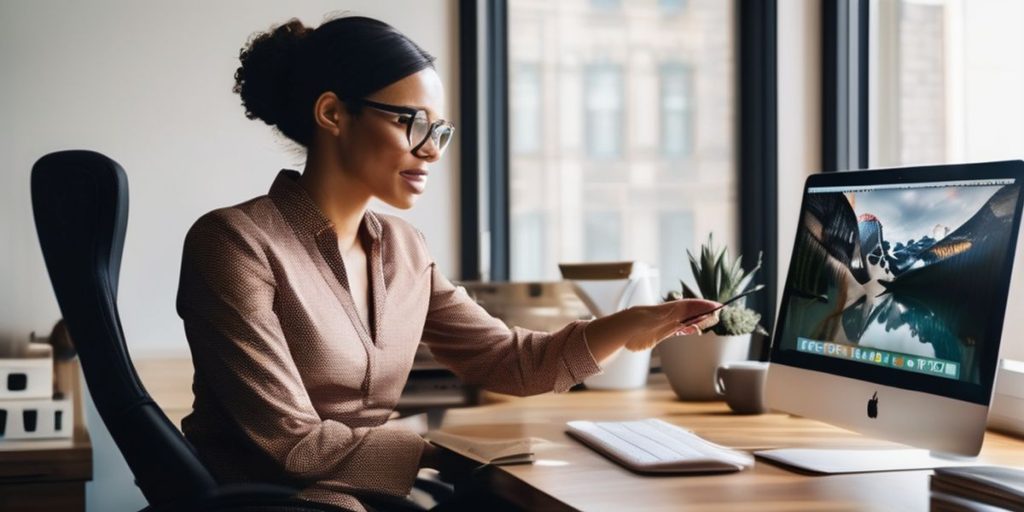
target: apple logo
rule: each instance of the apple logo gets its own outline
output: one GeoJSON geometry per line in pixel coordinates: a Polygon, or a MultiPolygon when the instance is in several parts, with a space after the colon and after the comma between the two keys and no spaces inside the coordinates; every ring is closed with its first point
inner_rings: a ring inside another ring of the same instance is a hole
{"type": "Polygon", "coordinates": [[[867,404],[867,414],[869,418],[876,418],[878,414],[878,405],[877,390],[867,404]]]}

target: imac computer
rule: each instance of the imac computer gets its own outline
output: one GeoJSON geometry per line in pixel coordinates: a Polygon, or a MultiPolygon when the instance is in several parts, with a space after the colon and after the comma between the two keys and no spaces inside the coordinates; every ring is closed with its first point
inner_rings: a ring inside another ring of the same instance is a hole
{"type": "Polygon", "coordinates": [[[772,341],[765,397],[770,408],[824,421],[870,436],[905,444],[943,456],[976,456],[981,448],[994,381],[1024,195],[1024,161],[999,162],[830,173],[810,176],[805,185],[796,237],[772,341]]]}

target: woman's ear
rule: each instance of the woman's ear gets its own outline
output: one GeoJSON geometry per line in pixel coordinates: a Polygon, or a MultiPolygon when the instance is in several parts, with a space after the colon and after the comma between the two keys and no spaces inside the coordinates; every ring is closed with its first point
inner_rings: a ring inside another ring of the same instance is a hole
{"type": "Polygon", "coordinates": [[[350,115],[344,103],[332,92],[325,92],[318,97],[314,107],[314,118],[317,125],[324,130],[336,137],[344,132],[350,115]]]}

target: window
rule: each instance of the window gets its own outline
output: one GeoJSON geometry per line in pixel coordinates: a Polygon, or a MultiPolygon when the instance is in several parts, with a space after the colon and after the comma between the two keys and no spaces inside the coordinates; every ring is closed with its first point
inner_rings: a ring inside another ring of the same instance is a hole
{"type": "Polygon", "coordinates": [[[699,256],[694,229],[694,219],[692,213],[687,211],[670,211],[660,214],[658,230],[661,290],[665,291],[674,290],[681,291],[680,279],[685,280],[691,287],[695,284],[686,253],[687,249],[699,256]]]}
{"type": "Polygon", "coordinates": [[[513,223],[514,229],[512,239],[512,272],[523,280],[542,280],[544,275],[544,258],[546,254],[545,243],[545,233],[543,213],[538,211],[530,211],[515,216],[513,223]]]}
{"type": "Polygon", "coordinates": [[[658,5],[661,10],[670,14],[678,13],[683,10],[686,4],[686,0],[658,0],[658,5]]]}
{"type": "Polygon", "coordinates": [[[670,158],[678,158],[690,155],[693,145],[692,120],[692,83],[689,66],[679,63],[668,63],[662,65],[660,70],[661,108],[661,145],[663,154],[670,158]]]}
{"type": "Polygon", "coordinates": [[[603,10],[616,9],[621,6],[621,0],[589,0],[592,7],[598,10],[603,10]]]}
{"type": "Polygon", "coordinates": [[[612,211],[587,212],[585,220],[585,234],[584,238],[585,246],[584,256],[587,261],[612,261],[621,260],[621,243],[622,225],[620,212],[612,211]]]}
{"type": "Polygon", "coordinates": [[[511,139],[513,152],[527,154],[538,153],[541,149],[542,132],[541,113],[542,106],[541,95],[541,79],[539,66],[535,63],[523,63],[518,65],[518,69],[514,74],[515,79],[512,85],[511,116],[512,134],[511,139]]]}
{"type": "Polygon", "coordinates": [[[1019,28],[1019,20],[1024,19],[1024,2],[997,0],[901,0],[892,2],[882,2],[871,29],[872,52],[871,71],[870,159],[873,166],[908,165],[1021,158],[1024,154],[1024,125],[1019,121],[1024,115],[1024,63],[1011,49],[1024,47],[1024,33],[1019,28]]]}
{"type": "Polygon", "coordinates": [[[623,130],[622,72],[620,67],[612,64],[594,64],[588,66],[585,74],[586,128],[586,145],[591,158],[612,158],[620,156],[623,130]]]}
{"type": "MultiPolygon", "coordinates": [[[[508,0],[509,135],[511,152],[508,160],[509,280],[559,280],[558,262],[637,260],[659,267],[664,292],[679,287],[678,280],[689,272],[685,253],[710,233],[738,253],[739,227],[737,151],[736,39],[734,2],[725,1],[691,4],[671,17],[659,16],[664,5],[653,1],[615,2],[615,16],[606,16],[597,3],[580,0],[552,2],[508,0]],[[541,151],[525,151],[536,143],[541,151]],[[526,129],[535,122],[540,130],[526,129]]],[[[766,19],[764,13],[750,19],[766,19]]]]}
{"type": "MultiPolygon", "coordinates": [[[[839,91],[856,81],[867,89],[866,101],[860,100],[858,115],[863,133],[848,144],[866,157],[868,167],[883,167],[1019,159],[1024,155],[1024,125],[1018,121],[1024,116],[1024,63],[1014,51],[1024,46],[1024,32],[1019,29],[1019,20],[1024,19],[1024,2],[1009,0],[897,0],[887,1],[851,0],[859,23],[849,23],[832,34],[839,48],[846,42],[866,41],[867,58],[850,68],[857,70],[851,80],[836,85],[839,91]]],[[[1020,347],[1007,347],[1004,356],[1017,359],[1024,358],[1020,347]]],[[[1008,319],[1005,333],[1021,330],[1008,319]]],[[[1011,287],[1011,297],[1022,292],[1011,287]]],[[[841,112],[832,118],[843,121],[841,112]]],[[[826,105],[824,117],[832,112],[826,105]]]]}

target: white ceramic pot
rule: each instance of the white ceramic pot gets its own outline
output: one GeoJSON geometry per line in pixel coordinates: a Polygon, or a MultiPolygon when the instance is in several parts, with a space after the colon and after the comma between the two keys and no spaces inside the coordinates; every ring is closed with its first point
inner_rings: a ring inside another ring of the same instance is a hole
{"type": "Polygon", "coordinates": [[[602,366],[602,373],[587,378],[584,382],[588,389],[602,389],[606,390],[627,389],[634,389],[642,387],[646,384],[650,368],[651,350],[633,352],[623,349],[610,360],[602,366]]]}
{"type": "Polygon", "coordinates": [[[718,367],[725,363],[747,359],[751,338],[751,334],[732,336],[720,336],[711,331],[697,336],[675,336],[665,340],[658,345],[662,368],[668,379],[673,390],[680,399],[690,401],[719,400],[715,385],[715,373],[718,367]]]}

